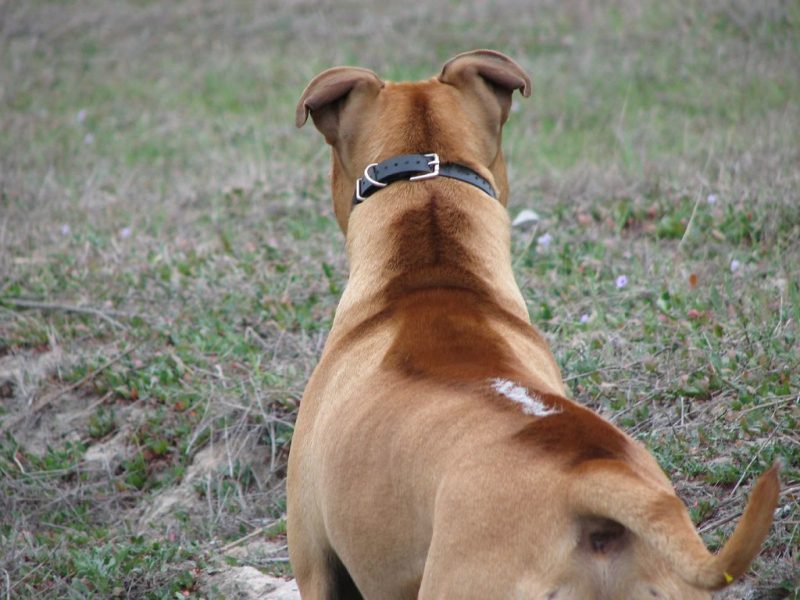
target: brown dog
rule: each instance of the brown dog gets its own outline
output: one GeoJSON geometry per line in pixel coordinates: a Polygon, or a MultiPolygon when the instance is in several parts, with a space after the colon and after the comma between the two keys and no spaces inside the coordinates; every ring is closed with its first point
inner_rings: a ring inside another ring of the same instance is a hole
{"type": "Polygon", "coordinates": [[[386,83],[370,70],[346,67],[327,70],[310,81],[299,102],[295,124],[302,127],[309,114],[333,150],[332,183],[335,214],[346,237],[351,272],[325,350],[303,396],[291,450],[288,480],[288,536],[292,564],[303,599],[525,599],[548,600],[705,598],[745,572],[767,534],[780,490],[775,466],[758,480],[739,526],[718,556],[708,552],[662,470],[641,445],[591,411],[569,400],[553,355],[533,325],[512,274],[507,203],[508,187],[500,137],[515,89],[528,97],[532,82],[518,65],[500,53],[482,50],[461,54],[446,63],[438,77],[415,83],[386,83]]]}

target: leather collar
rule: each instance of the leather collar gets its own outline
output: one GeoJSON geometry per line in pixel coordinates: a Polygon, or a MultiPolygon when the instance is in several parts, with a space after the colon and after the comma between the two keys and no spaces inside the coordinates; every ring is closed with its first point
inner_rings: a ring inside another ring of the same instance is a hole
{"type": "Polygon", "coordinates": [[[395,181],[402,180],[415,181],[429,179],[441,176],[452,178],[474,185],[493,198],[497,198],[495,191],[489,181],[470,168],[456,163],[440,163],[438,155],[434,153],[426,154],[411,154],[394,156],[379,163],[371,163],[364,169],[364,176],[356,181],[353,205],[358,205],[371,195],[395,181]]]}

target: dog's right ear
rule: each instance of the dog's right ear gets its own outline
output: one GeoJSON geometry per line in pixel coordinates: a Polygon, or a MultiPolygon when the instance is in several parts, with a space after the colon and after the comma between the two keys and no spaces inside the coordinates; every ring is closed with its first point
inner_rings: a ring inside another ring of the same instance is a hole
{"type": "Polygon", "coordinates": [[[316,127],[325,137],[327,142],[332,144],[336,141],[339,123],[339,116],[343,103],[353,91],[362,89],[378,91],[384,86],[384,82],[371,70],[354,67],[334,67],[323,72],[314,77],[304,90],[296,108],[295,123],[297,127],[303,127],[310,113],[316,127]]]}

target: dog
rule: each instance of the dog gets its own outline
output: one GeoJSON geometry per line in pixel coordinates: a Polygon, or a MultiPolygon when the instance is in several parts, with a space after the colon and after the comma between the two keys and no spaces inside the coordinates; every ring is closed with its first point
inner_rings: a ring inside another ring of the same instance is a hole
{"type": "Polygon", "coordinates": [[[530,96],[532,81],[519,65],[500,52],[478,50],[460,54],[446,63],[437,77],[417,82],[387,82],[368,69],[336,66],[312,78],[297,104],[296,126],[303,126],[309,115],[332,149],[332,193],[335,216],[345,235],[350,274],[319,362],[302,397],[289,457],[287,488],[287,530],[291,563],[303,599],[513,599],[560,600],[701,599],[745,572],[768,533],[780,491],[777,464],[760,476],[734,534],[717,556],[707,550],[665,474],[643,446],[604,419],[570,399],[548,344],[532,324],[511,268],[507,177],[500,136],[510,111],[513,91],[530,96]]]}

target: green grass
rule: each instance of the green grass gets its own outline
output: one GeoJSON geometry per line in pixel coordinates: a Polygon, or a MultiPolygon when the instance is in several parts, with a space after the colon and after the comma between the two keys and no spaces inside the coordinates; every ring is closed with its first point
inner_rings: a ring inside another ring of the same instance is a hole
{"type": "Polygon", "coordinates": [[[795,2],[635,2],[582,4],[453,2],[411,15],[400,4],[343,2],[314,8],[300,4],[118,2],[7,2],[0,10],[0,589],[15,598],[218,596],[210,575],[235,564],[286,574],[283,516],[285,462],[298,400],[323,344],[347,276],[343,245],[329,205],[327,150],[317,132],[293,128],[294,103],[311,76],[334,64],[364,65],[393,80],[429,77],[457,51],[494,46],[519,60],[534,78],[533,99],[516,101],[503,138],[512,184],[511,212],[532,207],[543,217],[535,229],[513,231],[514,266],[533,319],[548,337],[573,395],[643,440],[671,477],[710,546],[719,547],[731,530],[753,478],[776,458],[784,461],[782,505],[764,553],[734,595],[751,598],[797,597],[800,383],[800,174],[796,133],[800,128],[800,6],[795,2]],[[266,554],[252,542],[270,540],[266,554]]]}

